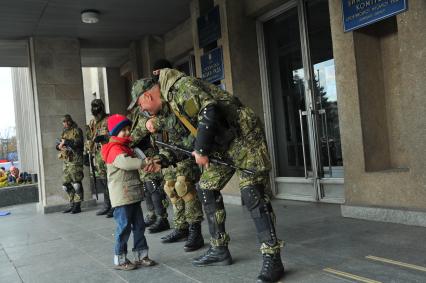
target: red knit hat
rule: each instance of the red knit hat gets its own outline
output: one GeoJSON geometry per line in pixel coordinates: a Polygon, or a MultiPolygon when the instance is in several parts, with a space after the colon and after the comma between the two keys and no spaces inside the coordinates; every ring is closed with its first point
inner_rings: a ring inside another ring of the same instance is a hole
{"type": "Polygon", "coordinates": [[[109,116],[107,121],[108,127],[109,132],[110,136],[116,136],[121,130],[123,128],[128,125],[132,125],[132,121],[127,118],[126,116],[118,114],[114,114],[114,115],[109,116]]]}

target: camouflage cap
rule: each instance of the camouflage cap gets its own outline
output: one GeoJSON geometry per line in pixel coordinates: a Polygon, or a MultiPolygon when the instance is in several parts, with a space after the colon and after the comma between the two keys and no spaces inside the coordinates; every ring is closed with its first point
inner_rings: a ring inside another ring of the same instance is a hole
{"type": "Polygon", "coordinates": [[[146,91],[152,88],[156,83],[152,78],[142,78],[144,79],[137,80],[133,85],[131,93],[132,97],[132,100],[130,104],[127,109],[129,111],[134,108],[139,97],[146,91]]]}

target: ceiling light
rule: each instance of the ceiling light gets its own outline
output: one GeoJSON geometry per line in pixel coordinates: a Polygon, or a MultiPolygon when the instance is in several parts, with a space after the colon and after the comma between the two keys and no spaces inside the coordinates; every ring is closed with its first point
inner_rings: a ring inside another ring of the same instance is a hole
{"type": "Polygon", "coordinates": [[[81,20],[83,23],[92,24],[97,23],[99,20],[99,12],[96,10],[85,10],[81,12],[81,20]]]}

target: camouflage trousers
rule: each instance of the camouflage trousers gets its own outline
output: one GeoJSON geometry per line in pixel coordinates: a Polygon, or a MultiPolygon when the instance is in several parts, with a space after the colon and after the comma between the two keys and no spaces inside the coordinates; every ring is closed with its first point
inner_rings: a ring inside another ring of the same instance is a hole
{"type": "Polygon", "coordinates": [[[102,159],[100,151],[97,151],[95,155],[95,160],[94,158],[96,170],[96,177],[102,178],[106,178],[107,176],[107,168],[105,163],[102,159]]]}
{"type": "Polygon", "coordinates": [[[242,195],[247,196],[247,189],[257,192],[253,194],[256,199],[249,197],[250,204],[248,208],[255,223],[259,239],[264,239],[269,237],[275,239],[272,243],[261,241],[261,252],[273,254],[279,253],[282,246],[282,241],[276,239],[275,232],[275,218],[269,198],[265,192],[268,187],[269,181],[268,175],[271,166],[265,138],[261,127],[254,114],[248,109],[243,109],[245,117],[240,123],[245,122],[245,126],[241,126],[242,133],[232,141],[227,150],[224,152],[213,154],[213,156],[219,158],[230,161],[238,167],[252,170],[256,174],[250,174],[222,165],[211,164],[207,169],[203,170],[199,183],[199,188],[204,196],[203,191],[214,191],[215,201],[203,202],[208,220],[210,231],[216,233],[211,235],[211,244],[214,246],[226,246],[230,239],[229,235],[225,232],[225,225],[226,213],[223,203],[223,199],[220,192],[236,172],[239,179],[239,188],[243,191],[242,195]],[[270,229],[266,232],[264,227],[267,227],[271,225],[270,229]],[[257,209],[257,205],[263,205],[257,209]]]}
{"type": "Polygon", "coordinates": [[[188,224],[192,224],[203,221],[203,215],[201,203],[198,199],[194,183],[187,182],[183,181],[184,176],[178,176],[176,180],[165,180],[164,190],[170,199],[173,207],[173,220],[174,228],[179,229],[186,229],[188,226],[188,224]],[[184,182],[186,187],[182,192],[182,189],[175,189],[180,186],[184,182]]]}
{"type": "Polygon", "coordinates": [[[165,179],[164,190],[172,204],[174,214],[173,219],[174,229],[186,229],[189,224],[194,224],[203,220],[203,213],[201,204],[198,198],[195,186],[196,181],[199,177],[199,169],[192,160],[188,159],[178,163],[175,168],[169,167],[164,172],[164,181],[165,179]]]}
{"type": "Polygon", "coordinates": [[[84,176],[83,171],[83,165],[79,163],[64,162],[63,169],[63,183],[64,189],[68,196],[70,202],[75,203],[80,202],[84,200],[84,196],[83,189],[81,182],[84,176]],[[74,188],[77,187],[77,191],[76,188],[74,188]]]}

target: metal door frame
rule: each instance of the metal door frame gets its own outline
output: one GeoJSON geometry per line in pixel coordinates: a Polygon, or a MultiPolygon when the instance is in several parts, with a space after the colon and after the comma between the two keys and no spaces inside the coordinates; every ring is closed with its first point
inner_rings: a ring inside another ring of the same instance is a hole
{"type": "MultiPolygon", "coordinates": [[[[319,150],[318,129],[317,122],[314,116],[317,110],[314,102],[313,91],[314,87],[313,72],[313,67],[310,62],[309,45],[309,39],[307,33],[307,22],[305,0],[291,0],[276,8],[266,13],[257,18],[256,24],[261,85],[266,138],[272,162],[272,168],[270,176],[270,181],[273,194],[277,195],[278,191],[276,182],[287,178],[285,177],[276,177],[276,154],[274,146],[274,142],[275,138],[273,128],[271,109],[272,102],[271,93],[271,82],[269,81],[266,50],[264,32],[264,23],[280,15],[293,8],[297,8],[298,12],[302,61],[304,73],[305,97],[305,103],[306,107],[305,112],[308,126],[309,152],[311,158],[312,176],[306,176],[306,178],[290,177],[287,179],[299,179],[300,183],[311,183],[313,190],[314,200],[319,201],[324,197],[322,189],[322,185],[325,180],[320,178],[319,173],[320,160],[321,156],[319,150]]],[[[330,202],[341,202],[341,199],[326,199],[330,202]]],[[[309,199],[300,199],[304,201],[309,199]]]]}

